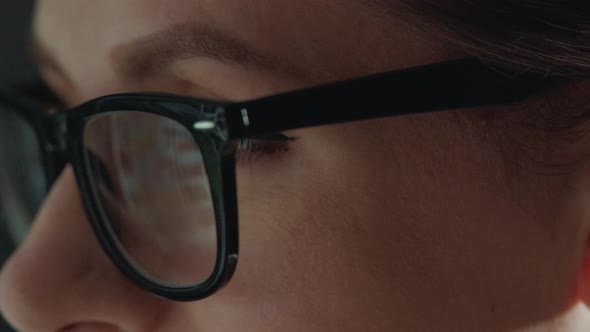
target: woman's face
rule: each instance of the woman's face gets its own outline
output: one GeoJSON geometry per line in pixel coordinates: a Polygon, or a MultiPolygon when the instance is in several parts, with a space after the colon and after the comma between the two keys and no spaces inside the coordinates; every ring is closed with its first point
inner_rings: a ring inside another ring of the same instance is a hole
{"type": "MultiPolygon", "coordinates": [[[[547,141],[509,121],[518,107],[408,116],[291,131],[285,134],[299,138],[287,148],[240,162],[237,167],[240,215],[240,262],[235,276],[226,288],[208,299],[190,303],[169,302],[151,295],[134,286],[113,267],[95,239],[83,210],[73,172],[68,167],[49,194],[28,238],[3,269],[0,286],[2,309],[7,318],[22,331],[508,331],[550,320],[574,306],[579,297],[579,283],[588,228],[587,179],[582,166],[571,172],[537,173],[538,166],[523,157],[523,149],[547,156],[547,141]]],[[[380,14],[359,1],[305,0],[294,1],[164,0],[38,0],[34,30],[43,76],[70,106],[106,94],[137,91],[155,91],[226,100],[243,100],[326,82],[465,56],[442,42],[419,34],[391,14],[380,14]]]]}

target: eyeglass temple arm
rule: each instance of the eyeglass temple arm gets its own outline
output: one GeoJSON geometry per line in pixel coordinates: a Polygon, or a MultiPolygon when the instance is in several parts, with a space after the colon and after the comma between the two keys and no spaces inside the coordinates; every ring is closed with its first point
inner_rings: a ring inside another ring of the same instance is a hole
{"type": "Polygon", "coordinates": [[[512,77],[496,70],[476,59],[463,59],[432,65],[412,68],[323,86],[260,99],[248,102],[231,105],[228,110],[228,114],[239,125],[232,129],[232,136],[241,136],[258,135],[292,129],[391,116],[492,105],[506,104],[521,101],[554,80],[541,78],[540,75],[522,74],[512,77]]]}

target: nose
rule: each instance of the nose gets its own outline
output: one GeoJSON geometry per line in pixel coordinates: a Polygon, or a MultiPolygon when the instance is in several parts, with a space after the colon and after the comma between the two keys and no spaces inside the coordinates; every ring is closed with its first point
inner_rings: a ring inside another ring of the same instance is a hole
{"type": "Polygon", "coordinates": [[[170,304],[136,287],[114,268],[94,237],[90,224],[86,218],[72,170],[68,167],[53,187],[35,221],[32,229],[27,239],[5,265],[0,275],[0,309],[8,321],[19,331],[33,332],[40,331],[119,331],[142,332],[155,330],[170,304]]]}

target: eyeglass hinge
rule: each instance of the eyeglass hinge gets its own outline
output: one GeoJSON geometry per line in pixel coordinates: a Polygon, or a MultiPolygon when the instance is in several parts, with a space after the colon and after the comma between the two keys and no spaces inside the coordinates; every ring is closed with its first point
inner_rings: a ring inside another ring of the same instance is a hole
{"type": "Polygon", "coordinates": [[[251,127],[250,126],[250,120],[248,112],[249,111],[245,108],[244,107],[241,111],[242,118],[244,127],[247,128],[251,127]]]}

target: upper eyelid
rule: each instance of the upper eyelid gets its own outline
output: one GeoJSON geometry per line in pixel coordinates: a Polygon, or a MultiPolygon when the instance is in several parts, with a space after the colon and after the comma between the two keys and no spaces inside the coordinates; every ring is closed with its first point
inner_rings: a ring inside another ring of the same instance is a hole
{"type": "Polygon", "coordinates": [[[45,81],[39,78],[32,81],[29,81],[17,84],[12,90],[22,97],[26,98],[36,104],[44,111],[51,112],[57,109],[63,108],[65,105],[61,98],[55,93],[45,81]]]}
{"type": "Polygon", "coordinates": [[[27,109],[31,115],[37,114],[43,116],[52,114],[64,108],[62,101],[59,98],[41,79],[34,79],[32,80],[24,81],[15,83],[7,87],[2,89],[2,95],[17,102],[20,107],[27,109]]]}
{"type": "Polygon", "coordinates": [[[294,141],[298,139],[297,137],[292,137],[279,132],[280,133],[275,133],[266,135],[262,135],[249,137],[251,139],[262,140],[280,142],[289,142],[294,141]]]}

